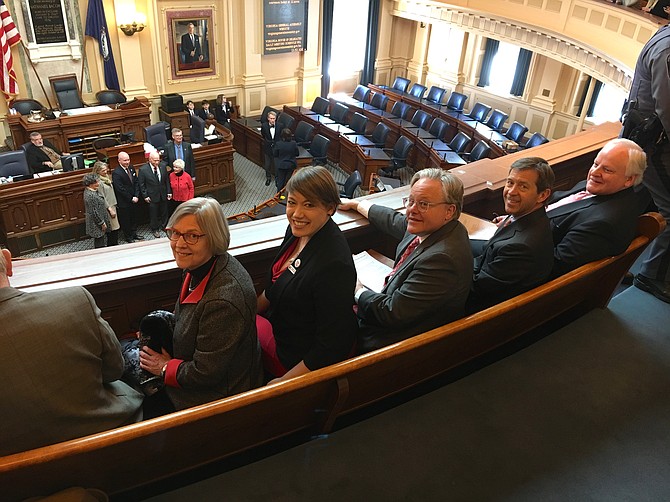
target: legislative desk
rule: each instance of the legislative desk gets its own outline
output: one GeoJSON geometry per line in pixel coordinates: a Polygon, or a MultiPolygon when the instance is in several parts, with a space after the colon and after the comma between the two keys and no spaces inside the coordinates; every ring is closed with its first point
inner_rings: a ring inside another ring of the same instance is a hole
{"type": "MultiPolygon", "coordinates": [[[[132,132],[138,140],[144,138],[144,128],[150,125],[150,105],[147,99],[142,97],[122,105],[118,108],[110,108],[105,111],[97,111],[73,115],[61,114],[59,118],[34,123],[27,120],[27,116],[17,115],[7,115],[6,119],[10,129],[15,148],[30,141],[29,135],[35,131],[40,132],[43,138],[50,141],[63,152],[76,153],[83,153],[86,158],[91,159],[96,158],[91,142],[101,136],[113,136],[117,137],[122,133],[132,132]]],[[[97,110],[104,107],[95,107],[91,110],[97,110]]]]}
{"type": "MultiPolygon", "coordinates": [[[[86,236],[82,178],[90,169],[59,173],[49,176],[0,185],[0,241],[6,244],[14,256],[44,248],[49,246],[78,240],[86,236]]],[[[195,195],[209,194],[221,202],[229,202],[236,199],[235,179],[233,165],[233,148],[231,142],[225,141],[219,143],[200,147],[193,150],[196,168],[195,195]]],[[[145,203],[140,199],[140,212],[145,203]]],[[[141,164],[134,164],[136,170],[141,164]]]]}
{"type": "MultiPolygon", "coordinates": [[[[86,287],[94,297],[105,318],[120,337],[136,328],[141,317],[151,310],[160,308],[173,311],[181,280],[181,271],[176,267],[167,237],[154,240],[57,256],[14,261],[13,268],[12,286],[30,292],[77,285],[86,287]]],[[[262,291],[267,272],[285,235],[287,221],[284,215],[261,220],[232,225],[230,253],[237,257],[251,275],[257,292],[262,291]]],[[[373,248],[392,257],[397,242],[379,233],[356,211],[339,211],[332,217],[345,234],[353,253],[373,248]]],[[[463,214],[461,218],[473,238],[487,239],[494,229],[492,224],[463,214]]],[[[402,208],[402,197],[407,195],[409,187],[402,187],[395,190],[369,196],[377,203],[397,209],[402,208]]]]}

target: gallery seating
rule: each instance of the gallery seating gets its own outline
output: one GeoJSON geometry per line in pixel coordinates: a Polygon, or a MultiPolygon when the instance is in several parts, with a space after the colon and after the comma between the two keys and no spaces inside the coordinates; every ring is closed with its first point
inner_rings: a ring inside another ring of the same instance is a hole
{"type": "Polygon", "coordinates": [[[356,100],[367,104],[369,100],[371,92],[369,88],[363,85],[358,84],[355,90],[352,97],[356,100]]]}
{"type": "Polygon", "coordinates": [[[367,127],[368,119],[367,117],[361,114],[356,112],[354,113],[350,122],[347,126],[351,129],[357,134],[361,135],[365,135],[367,127]]]}
{"type": "Polygon", "coordinates": [[[374,143],[376,148],[384,148],[387,138],[390,132],[390,128],[386,124],[379,122],[375,127],[369,139],[374,143]]]}
{"type": "Polygon", "coordinates": [[[276,120],[276,129],[279,134],[286,128],[293,129],[294,119],[293,117],[286,113],[280,113],[276,120]]]}
{"type": "Polygon", "coordinates": [[[536,131],[523,146],[523,148],[531,148],[548,142],[549,140],[540,133],[536,131]]]}
{"type": "Polygon", "coordinates": [[[396,142],[392,150],[385,149],[386,153],[390,155],[390,161],[388,169],[380,169],[380,174],[387,176],[393,176],[393,173],[398,169],[406,166],[409,153],[413,145],[413,142],[405,136],[400,136],[396,142]]]}
{"type": "Polygon", "coordinates": [[[345,105],[341,103],[336,103],[332,108],[330,114],[330,118],[334,121],[340,124],[345,125],[347,122],[347,116],[349,112],[349,108],[345,105]]]}
{"type": "Polygon", "coordinates": [[[388,101],[388,97],[380,93],[375,93],[372,98],[370,104],[371,108],[383,111],[385,112],[388,101]]]}
{"type": "Polygon", "coordinates": [[[437,139],[442,140],[445,133],[449,127],[449,124],[441,118],[436,118],[431,124],[428,130],[428,132],[437,139]]]}
{"type": "Polygon", "coordinates": [[[490,146],[483,140],[480,140],[473,148],[469,153],[460,153],[461,157],[468,162],[474,162],[482,159],[488,157],[491,150],[490,146]]]}
{"type": "Polygon", "coordinates": [[[407,104],[399,101],[393,104],[393,106],[391,110],[391,114],[399,118],[404,119],[411,107],[407,104]]]}
{"type": "Polygon", "coordinates": [[[326,99],[321,97],[316,97],[312,105],[311,110],[316,113],[320,115],[328,115],[330,102],[326,99]]]}
{"type": "Polygon", "coordinates": [[[305,121],[299,121],[296,127],[295,134],[295,140],[299,146],[308,147],[311,142],[311,138],[314,132],[314,126],[305,121]]]}
{"type": "Polygon", "coordinates": [[[358,170],[354,170],[348,177],[343,184],[338,182],[337,184],[340,185],[340,197],[342,197],[350,199],[354,198],[354,194],[356,189],[360,186],[362,182],[362,178],[358,170]]]}
{"type": "Polygon", "coordinates": [[[414,114],[411,120],[412,124],[413,124],[422,129],[424,129],[431,119],[431,116],[423,110],[417,110],[414,114]]]}
{"type": "Polygon", "coordinates": [[[323,165],[327,163],[327,156],[328,148],[330,140],[320,134],[316,134],[311,143],[309,149],[309,153],[312,155],[314,163],[323,165]]]}
{"type": "Polygon", "coordinates": [[[471,138],[463,132],[458,132],[454,137],[447,145],[455,152],[459,154],[464,152],[471,141],[471,138]]]}

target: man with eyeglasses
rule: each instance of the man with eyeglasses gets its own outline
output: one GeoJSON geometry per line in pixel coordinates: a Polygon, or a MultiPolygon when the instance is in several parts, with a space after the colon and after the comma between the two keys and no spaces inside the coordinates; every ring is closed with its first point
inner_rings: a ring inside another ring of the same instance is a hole
{"type": "Polygon", "coordinates": [[[462,317],[472,278],[473,259],[466,228],[458,221],[463,203],[463,184],[457,177],[441,169],[431,168],[418,171],[411,180],[409,196],[404,201],[406,215],[386,207],[374,204],[367,200],[344,200],[339,208],[346,210],[355,210],[367,218],[375,228],[401,241],[396,250],[395,264],[380,293],[369,290],[358,282],[355,292],[360,327],[358,345],[359,352],[367,352],[410,337],[462,317]]]}
{"type": "Polygon", "coordinates": [[[544,205],[550,195],[555,176],[546,160],[536,157],[527,157],[513,162],[509,170],[503,192],[504,205],[507,216],[496,219],[498,228],[489,241],[470,241],[475,255],[473,282],[466,310],[471,313],[486,308],[529,290],[546,281],[552,270],[554,258],[554,249],[551,229],[544,205]]]}

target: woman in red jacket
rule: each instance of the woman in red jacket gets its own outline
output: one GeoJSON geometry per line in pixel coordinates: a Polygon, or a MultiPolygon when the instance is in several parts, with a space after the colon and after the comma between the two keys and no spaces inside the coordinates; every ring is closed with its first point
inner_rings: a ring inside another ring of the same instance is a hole
{"type": "Polygon", "coordinates": [[[173,162],[173,168],[170,174],[170,182],[173,196],[170,202],[169,215],[171,215],[179,205],[183,202],[194,198],[194,186],[192,178],[184,169],[185,164],[183,160],[178,159],[173,162]]]}

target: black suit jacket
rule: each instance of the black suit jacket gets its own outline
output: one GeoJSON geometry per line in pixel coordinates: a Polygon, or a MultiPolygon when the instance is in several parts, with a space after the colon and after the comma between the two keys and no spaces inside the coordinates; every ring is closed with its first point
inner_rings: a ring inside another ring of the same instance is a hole
{"type": "MultiPolygon", "coordinates": [[[[222,105],[216,105],[213,111],[215,118],[218,123],[222,125],[230,121],[230,114],[233,108],[231,102],[227,101],[222,105]]],[[[213,109],[210,107],[210,111],[213,109]]]]}
{"type": "Polygon", "coordinates": [[[165,167],[161,165],[159,169],[161,177],[160,182],[154,173],[151,165],[147,163],[141,166],[138,175],[140,190],[143,199],[149,197],[152,203],[157,203],[168,200],[167,195],[172,193],[171,185],[169,181],[169,177],[165,167]]]}
{"type": "MultiPolygon", "coordinates": [[[[43,172],[51,171],[52,169],[42,164],[42,163],[52,160],[43,151],[32,143],[27,146],[26,153],[26,159],[30,169],[33,174],[43,172]]],[[[61,156],[63,153],[48,140],[44,139],[43,141],[44,145],[52,149],[61,156]]]]}
{"type": "MultiPolygon", "coordinates": [[[[272,283],[272,270],[267,276],[265,294],[270,303],[268,311],[263,314],[271,322],[277,345],[277,354],[284,367],[289,370],[302,360],[311,371],[343,360],[350,354],[355,343],[357,324],[353,309],[356,272],[348,243],[335,223],[330,218],[323,227],[312,237],[293,263],[293,272],[288,268],[272,283]]],[[[283,242],[273,263],[277,261],[295,240],[289,225],[283,242]]]]}
{"type": "Polygon", "coordinates": [[[205,110],[201,108],[195,110],[195,114],[199,117],[206,121],[208,119],[208,115],[211,114],[213,115],[213,111],[211,107],[211,105],[207,112],[205,112],[205,110]]]}
{"type": "MultiPolygon", "coordinates": [[[[624,252],[636,234],[637,219],[641,212],[638,196],[631,187],[610,195],[596,196],[567,204],[547,212],[551,225],[554,244],[554,265],[552,275],[557,276],[579,267],[586,263],[624,252]]],[[[551,197],[550,204],[570,195],[585,189],[586,182],[582,181],[569,191],[557,192],[551,197]]]]}
{"type": "Polygon", "coordinates": [[[269,123],[265,122],[261,125],[261,135],[264,140],[264,148],[265,154],[271,157],[273,156],[273,151],[274,143],[280,140],[280,133],[279,129],[275,124],[274,131],[274,140],[272,136],[271,136],[269,123]]]}
{"type": "Polygon", "coordinates": [[[187,34],[182,35],[180,49],[184,56],[184,63],[192,63],[198,61],[201,54],[202,54],[200,40],[199,36],[194,34],[194,43],[191,42],[190,34],[186,33],[187,34]],[[191,56],[191,52],[195,50],[194,56],[191,56]]]}
{"type": "Polygon", "coordinates": [[[299,154],[299,150],[296,141],[279,141],[274,143],[273,154],[277,159],[275,163],[276,169],[292,170],[297,167],[296,159],[299,154]]]}
{"type": "Polygon", "coordinates": [[[475,258],[474,265],[473,283],[468,301],[467,311],[473,312],[501,302],[526,291],[544,282],[549,278],[553,265],[554,248],[550,224],[544,206],[499,229],[485,245],[481,254],[475,258]]]}
{"type": "MultiPolygon", "coordinates": [[[[359,332],[359,352],[367,352],[410,337],[462,317],[472,281],[473,258],[466,228],[458,220],[452,220],[426,238],[390,279],[380,293],[365,290],[358,299],[359,332]]],[[[398,239],[402,239],[396,250],[396,263],[415,236],[406,231],[407,221],[404,215],[386,207],[374,205],[369,210],[368,217],[371,224],[383,232],[398,239]]]]}
{"type": "MultiPolygon", "coordinates": [[[[185,163],[185,167],[184,170],[193,178],[195,178],[195,165],[192,148],[190,143],[182,141],[183,159],[185,163]]],[[[174,162],[177,158],[175,150],[175,146],[173,141],[168,141],[164,148],[164,153],[166,161],[169,166],[172,166],[174,162]]]]}
{"type": "Polygon", "coordinates": [[[131,181],[126,172],[121,166],[117,166],[112,173],[112,182],[117,201],[118,207],[125,208],[133,206],[132,198],[135,197],[140,198],[140,189],[137,175],[133,167],[130,165],[130,172],[133,179],[131,181]]]}

